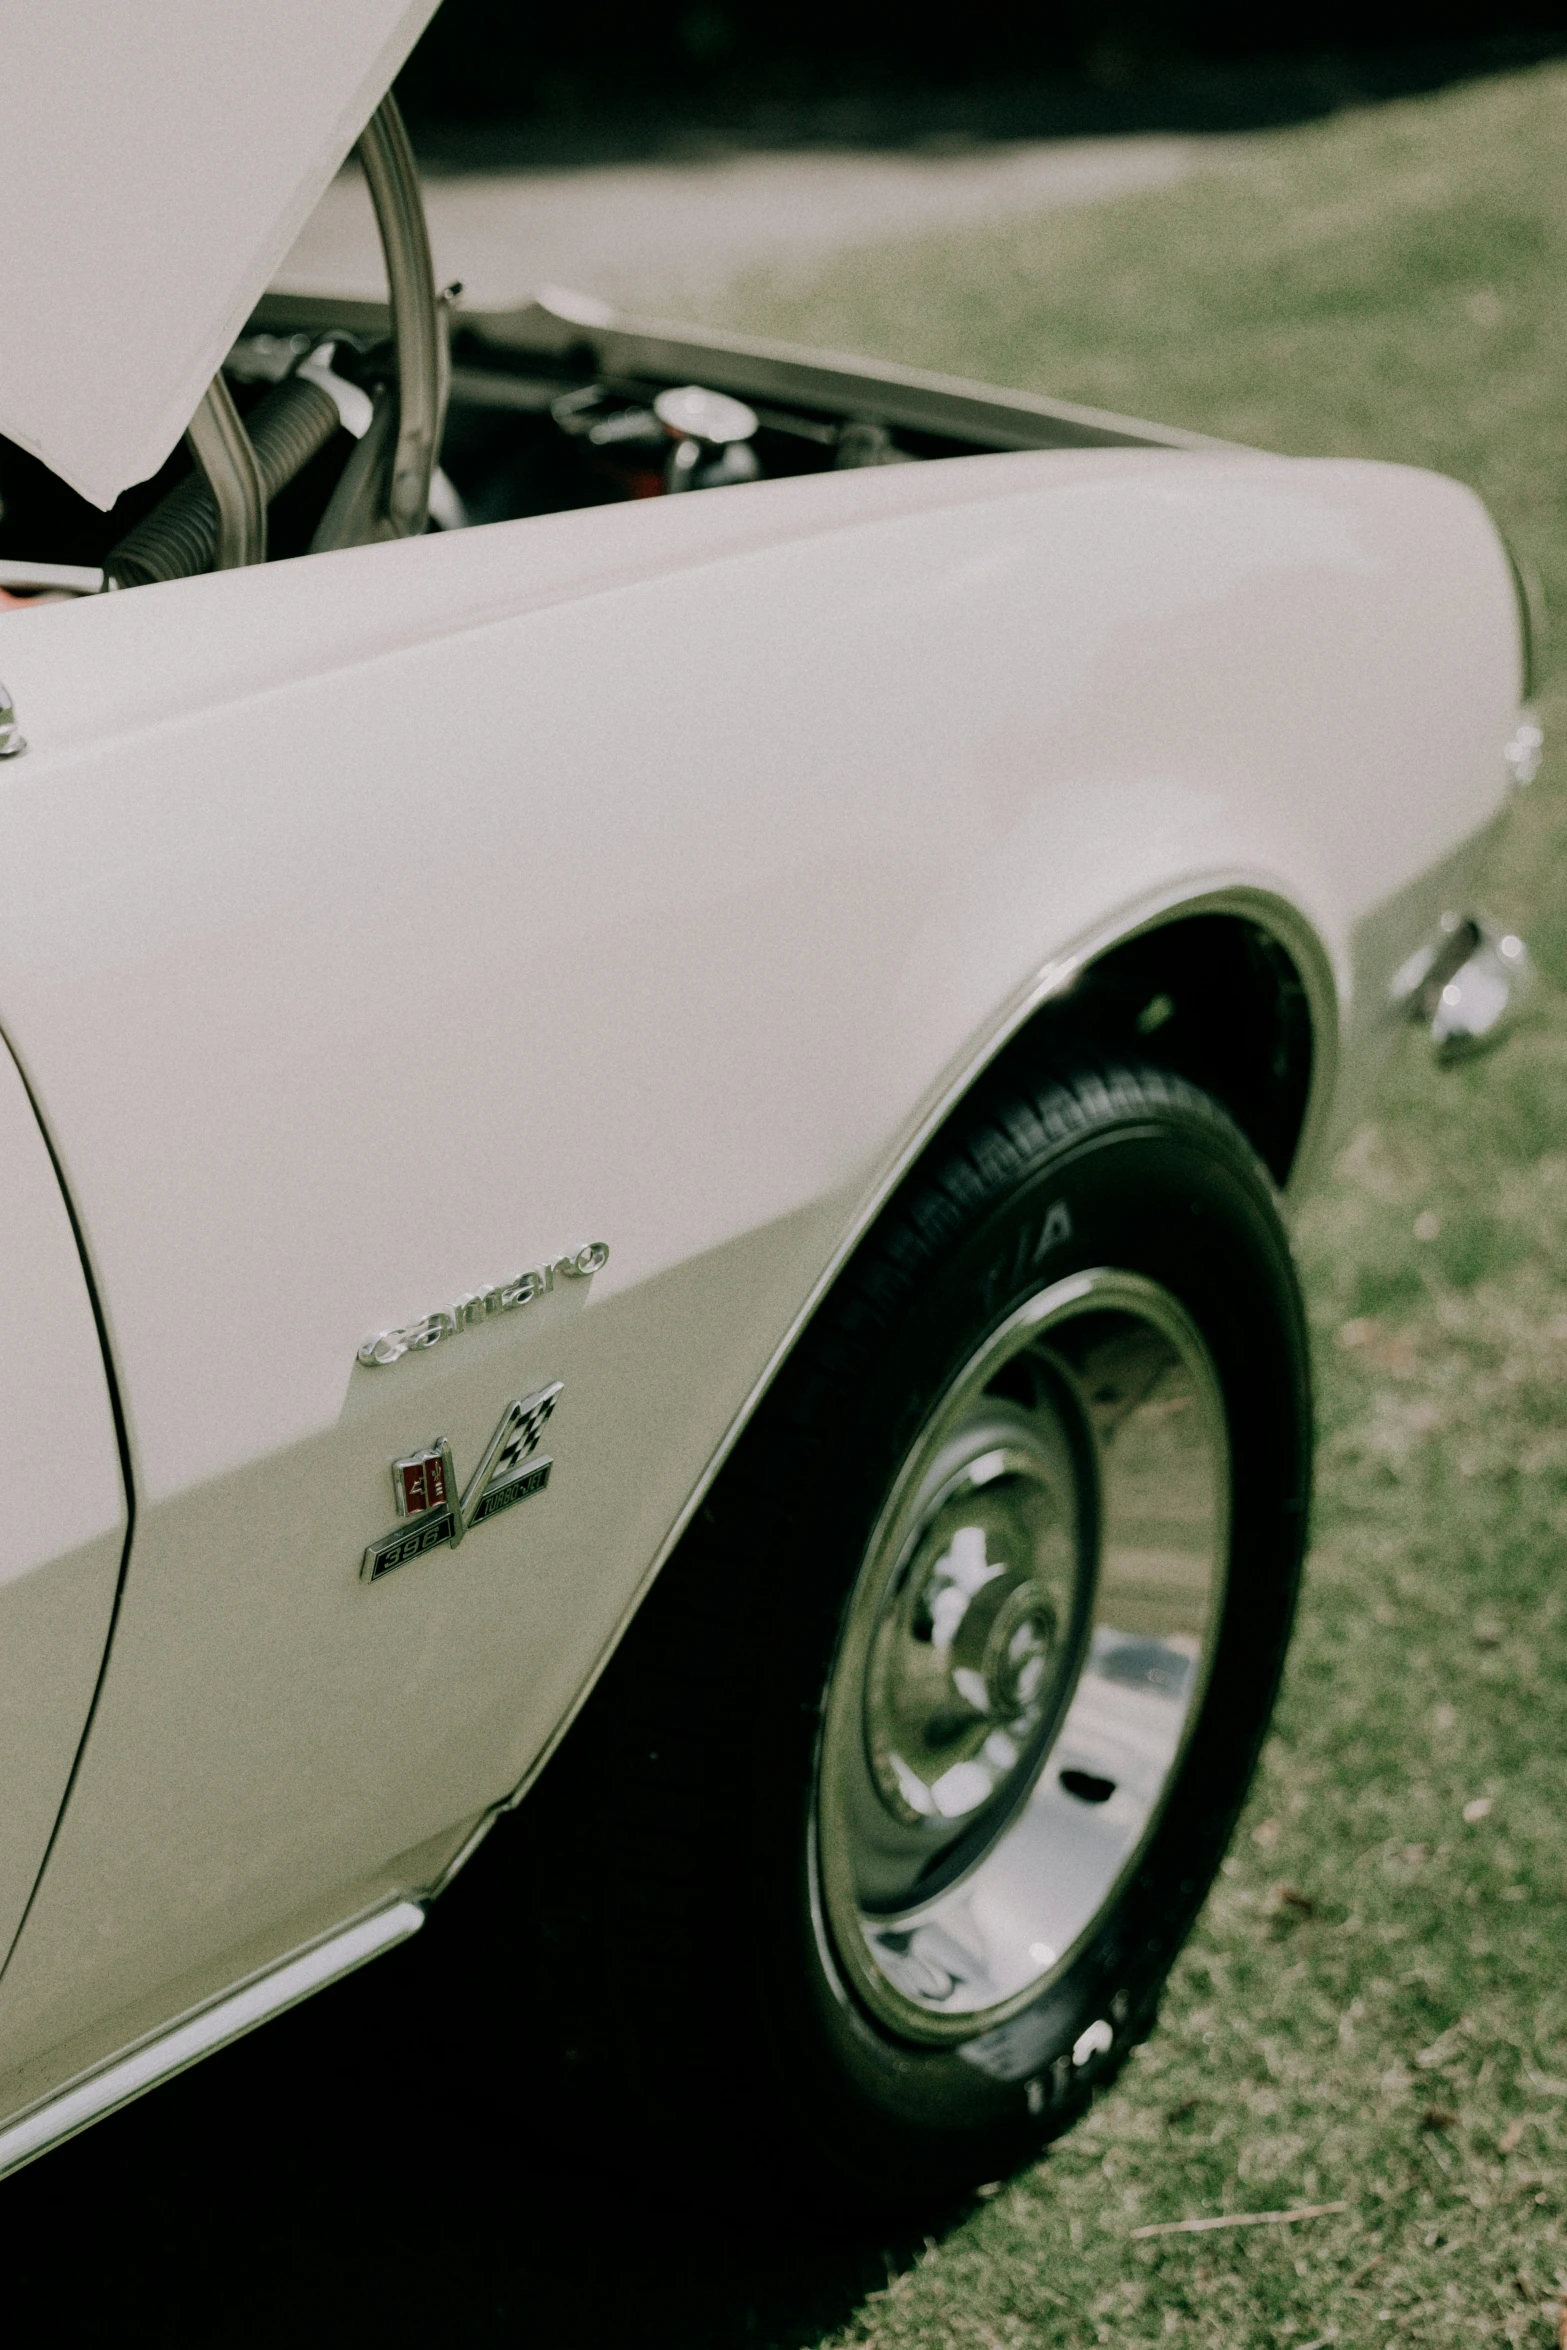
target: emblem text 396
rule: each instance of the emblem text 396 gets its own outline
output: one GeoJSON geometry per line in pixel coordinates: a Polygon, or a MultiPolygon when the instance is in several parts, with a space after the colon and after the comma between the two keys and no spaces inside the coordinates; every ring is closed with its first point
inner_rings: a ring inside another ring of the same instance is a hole
{"type": "Polygon", "coordinates": [[[361,1578],[370,1582],[442,1545],[459,1546],[468,1531],[546,1487],[553,1461],[532,1457],[563,1387],[559,1380],[508,1405],[459,1501],[450,1444],[444,1437],[391,1463],[394,1498],[399,1517],[405,1522],[366,1548],[361,1567],[361,1578]]]}

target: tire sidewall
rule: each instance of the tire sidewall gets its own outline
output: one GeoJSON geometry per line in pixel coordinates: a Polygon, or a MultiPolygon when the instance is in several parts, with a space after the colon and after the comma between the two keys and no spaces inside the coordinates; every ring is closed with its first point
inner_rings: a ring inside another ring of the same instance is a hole
{"type": "Polygon", "coordinates": [[[772,1507],[774,1573],[791,1572],[798,1600],[773,1633],[772,1703],[758,1706],[754,1740],[759,1811],[753,1896],[775,2075],[801,2126],[836,2170],[891,2187],[939,2188],[1007,2167],[1067,2122],[1149,2026],[1159,1989],[1223,1855],[1269,1719],[1290,1628],[1305,1528],[1310,1418],[1303,1317],[1290,1253],[1267,1179],[1239,1136],[1207,1098],[1158,1078],[1165,1102],[1102,1103],[1068,1135],[956,1162],[960,1180],[910,1185],[919,1212],[872,1234],[811,1359],[832,1365],[793,1406],[817,1441],[783,1446],[789,1469],[772,1507]],[[816,1753],[831,1658],[862,1559],[889,1489],[934,1404],[990,1332],[1044,1287],[1099,1266],[1142,1275],[1171,1292],[1206,1343],[1224,1400],[1232,1468],[1231,1563],[1209,1682],[1168,1798],[1138,1862],[1092,1930],[1023,2013],[955,2048],[908,2045],[871,2019],[848,1986],[825,1921],[814,1862],[816,1753]],[[1088,2026],[1099,2045],[1072,2060],[1088,2026]],[[813,1589],[801,1605],[801,1564],[813,1589]]]}

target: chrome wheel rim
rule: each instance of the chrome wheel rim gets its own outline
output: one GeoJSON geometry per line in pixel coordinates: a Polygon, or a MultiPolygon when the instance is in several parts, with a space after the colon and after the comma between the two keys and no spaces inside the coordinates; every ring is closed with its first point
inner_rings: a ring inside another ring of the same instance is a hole
{"type": "Polygon", "coordinates": [[[1053,1285],[1006,1318],[947,1387],[912,1446],[874,1531],[851,1596],[825,1698],[817,1765],[813,1866],[822,1921],[847,1979],[879,2020],[906,2038],[933,2043],[971,2037],[1029,2004],[1093,1934],[1157,1828],[1201,1702],[1222,1607],[1228,1550],[1229,1459],[1222,1396],[1204,1340],[1182,1305],[1158,1284],[1124,1271],[1098,1268],[1053,1285]]]}

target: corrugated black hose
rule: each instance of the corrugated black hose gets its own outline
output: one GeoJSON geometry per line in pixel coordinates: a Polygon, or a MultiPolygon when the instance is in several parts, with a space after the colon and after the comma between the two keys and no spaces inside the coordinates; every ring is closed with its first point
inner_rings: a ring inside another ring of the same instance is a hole
{"type": "MultiPolygon", "coordinates": [[[[112,549],[105,562],[106,579],[121,588],[196,575],[212,569],[217,547],[219,514],[201,469],[195,468],[112,549]]],[[[296,376],[273,388],[245,421],[256,453],[267,506],[324,446],[340,422],[337,405],[319,385],[296,376]]]]}

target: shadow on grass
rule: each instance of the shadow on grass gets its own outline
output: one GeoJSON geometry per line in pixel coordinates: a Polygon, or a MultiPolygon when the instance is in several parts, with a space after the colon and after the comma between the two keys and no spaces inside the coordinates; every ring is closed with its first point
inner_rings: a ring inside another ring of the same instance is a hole
{"type": "Polygon", "coordinates": [[[615,2116],[567,2118],[547,2064],[512,2070],[483,2028],[503,1968],[483,1931],[488,1906],[481,1884],[471,1905],[449,1896],[419,1938],[60,2149],[3,2186],[5,2239],[14,2252],[61,2240],[61,2214],[72,2213],[83,2256],[51,2289],[80,2337],[176,2346],[426,2336],[448,2344],[535,2343],[559,2350],[629,2344],[647,2350],[797,2350],[840,2328],[863,2297],[910,2264],[924,2231],[811,2229],[760,2198],[742,2218],[723,2217],[714,2186],[734,2169],[738,2147],[659,2167],[617,2151],[615,2116]]]}
{"type": "Polygon", "coordinates": [[[924,72],[904,54],[760,54],[706,71],[686,61],[595,49],[591,58],[540,73],[533,52],[533,18],[518,11],[513,35],[475,0],[467,13],[485,15],[482,42],[449,0],[399,78],[397,90],[424,167],[438,171],[523,170],[698,159],[731,150],[921,150],[953,153],[988,144],[1168,133],[1193,135],[1265,131],[1517,70],[1567,49],[1567,34],[1545,30],[1250,59],[1154,63],[1124,75],[1045,69],[1026,61],[924,72]]]}

